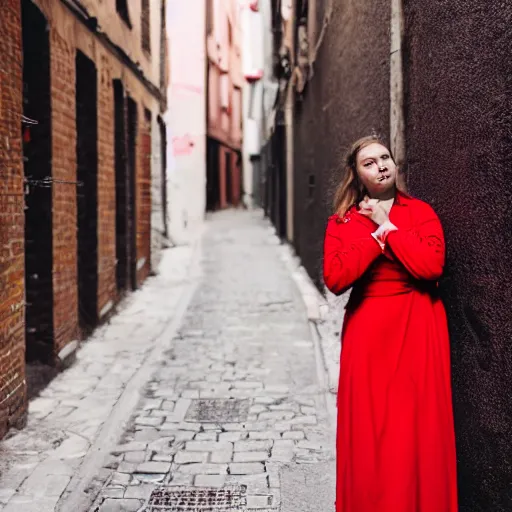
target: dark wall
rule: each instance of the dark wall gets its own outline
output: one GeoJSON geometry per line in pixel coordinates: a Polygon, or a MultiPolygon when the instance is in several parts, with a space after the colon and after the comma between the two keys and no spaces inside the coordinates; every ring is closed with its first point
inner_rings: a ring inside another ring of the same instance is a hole
{"type": "Polygon", "coordinates": [[[447,242],[447,271],[443,286],[451,333],[461,512],[492,511],[512,511],[512,398],[512,279],[512,171],[510,160],[512,127],[510,101],[511,86],[512,4],[496,0],[463,0],[443,1],[405,0],[406,131],[409,186],[411,192],[431,202],[438,212],[444,224],[447,242]]]}
{"type": "Polygon", "coordinates": [[[25,178],[27,183],[25,198],[25,291],[27,303],[25,313],[26,358],[27,362],[38,361],[50,364],[54,357],[53,320],[53,282],[52,277],[53,265],[52,230],[53,225],[52,212],[52,189],[50,182],[52,175],[52,136],[50,80],[50,42],[46,19],[36,5],[28,0],[24,0],[22,4],[23,80],[23,114],[39,123],[26,128],[23,146],[23,157],[25,178]]]}
{"type": "Polygon", "coordinates": [[[77,252],[78,274],[79,323],[83,334],[90,332],[97,323],[98,271],[98,150],[97,87],[97,72],[94,62],[78,50],[76,57],[76,85],[77,179],[79,186],[77,186],[77,239],[78,245],[77,252]]]}
{"type": "MultiPolygon", "coordinates": [[[[389,130],[389,97],[390,7],[389,0],[338,0],[333,2],[334,10],[314,67],[314,76],[308,84],[303,97],[296,105],[294,147],[294,245],[310,275],[321,286],[320,274],[323,238],[326,219],[330,211],[333,193],[336,185],[341,179],[342,155],[353,141],[374,131],[387,138],[389,130]]],[[[323,20],[327,0],[317,0],[317,20],[323,20]]]]}

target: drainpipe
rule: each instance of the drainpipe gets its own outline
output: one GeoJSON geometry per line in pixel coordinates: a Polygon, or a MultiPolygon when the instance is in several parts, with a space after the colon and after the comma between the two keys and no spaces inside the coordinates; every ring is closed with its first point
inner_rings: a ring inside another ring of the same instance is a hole
{"type": "Polygon", "coordinates": [[[400,171],[399,178],[400,183],[405,186],[405,178],[403,166],[405,165],[405,138],[404,115],[404,91],[403,68],[402,39],[403,41],[403,0],[391,0],[391,36],[390,59],[390,145],[400,171]]]}
{"type": "Polygon", "coordinates": [[[292,243],[294,238],[293,227],[294,203],[294,171],[293,173],[294,165],[294,141],[294,87],[293,80],[291,80],[288,85],[285,107],[286,148],[286,167],[287,201],[286,217],[287,219],[287,240],[292,243]]]}

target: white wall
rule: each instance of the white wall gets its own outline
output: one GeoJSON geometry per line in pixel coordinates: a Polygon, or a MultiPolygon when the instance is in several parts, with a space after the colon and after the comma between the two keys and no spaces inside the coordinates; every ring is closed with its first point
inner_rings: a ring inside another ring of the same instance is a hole
{"type": "Polygon", "coordinates": [[[167,0],[167,29],[170,42],[169,54],[170,62],[170,83],[168,93],[168,110],[164,118],[167,128],[167,164],[169,235],[172,242],[178,244],[186,244],[201,225],[204,219],[206,204],[206,96],[205,73],[205,0],[167,0]]]}
{"type": "Polygon", "coordinates": [[[151,162],[151,201],[152,205],[151,216],[151,266],[152,270],[156,270],[160,261],[161,255],[161,250],[168,245],[168,241],[165,236],[164,229],[164,217],[162,197],[162,188],[164,185],[162,178],[162,144],[160,128],[157,116],[152,115],[151,137],[152,151],[151,162]]]}
{"type": "MultiPolygon", "coordinates": [[[[244,175],[244,203],[249,207],[253,206],[253,187],[254,179],[259,167],[251,162],[251,157],[259,156],[264,145],[269,136],[267,124],[274,101],[277,85],[273,80],[271,4],[270,0],[258,0],[259,8],[258,12],[251,11],[246,3],[243,12],[243,45],[242,50],[244,74],[249,75],[261,70],[263,74],[261,79],[253,83],[247,83],[244,87],[244,130],[243,153],[244,175]]],[[[260,179],[256,175],[256,180],[260,179]]]]}
{"type": "MultiPolygon", "coordinates": [[[[243,88],[243,141],[242,148],[243,170],[243,203],[250,208],[254,205],[254,173],[256,168],[251,161],[251,157],[258,156],[261,151],[260,131],[262,91],[261,80],[254,82],[245,81],[243,88]]],[[[249,2],[241,2],[242,54],[242,67],[244,77],[257,76],[263,71],[263,27],[261,11],[255,12],[250,9],[249,2]]]]}
{"type": "Polygon", "coordinates": [[[260,0],[260,10],[262,15],[263,29],[265,35],[263,39],[263,61],[264,65],[263,92],[263,108],[261,130],[262,128],[262,144],[264,145],[270,136],[274,118],[274,107],[279,85],[273,76],[273,43],[271,0],[260,0]]]}

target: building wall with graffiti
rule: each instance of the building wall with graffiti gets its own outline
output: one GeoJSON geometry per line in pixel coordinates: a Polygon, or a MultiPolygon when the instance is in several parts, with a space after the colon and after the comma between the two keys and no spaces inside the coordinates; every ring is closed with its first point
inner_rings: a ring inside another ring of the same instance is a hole
{"type": "Polygon", "coordinates": [[[169,0],[167,4],[167,29],[169,36],[169,58],[172,63],[168,91],[168,110],[165,118],[167,142],[167,173],[168,233],[173,243],[186,243],[192,233],[198,229],[203,221],[206,202],[206,123],[205,24],[206,17],[205,2],[201,0],[169,0]]]}

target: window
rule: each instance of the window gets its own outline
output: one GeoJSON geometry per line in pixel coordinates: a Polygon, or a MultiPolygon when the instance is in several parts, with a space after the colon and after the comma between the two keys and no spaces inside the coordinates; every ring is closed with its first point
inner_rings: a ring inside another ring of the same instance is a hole
{"type": "Polygon", "coordinates": [[[143,50],[147,52],[147,53],[151,53],[150,34],[150,9],[149,0],[141,0],[142,3],[141,8],[141,42],[143,50]]]}
{"type": "Polygon", "coordinates": [[[127,0],[116,0],[116,9],[120,17],[123,19],[130,29],[132,28],[132,25],[130,20],[127,2],[127,0]]]}

